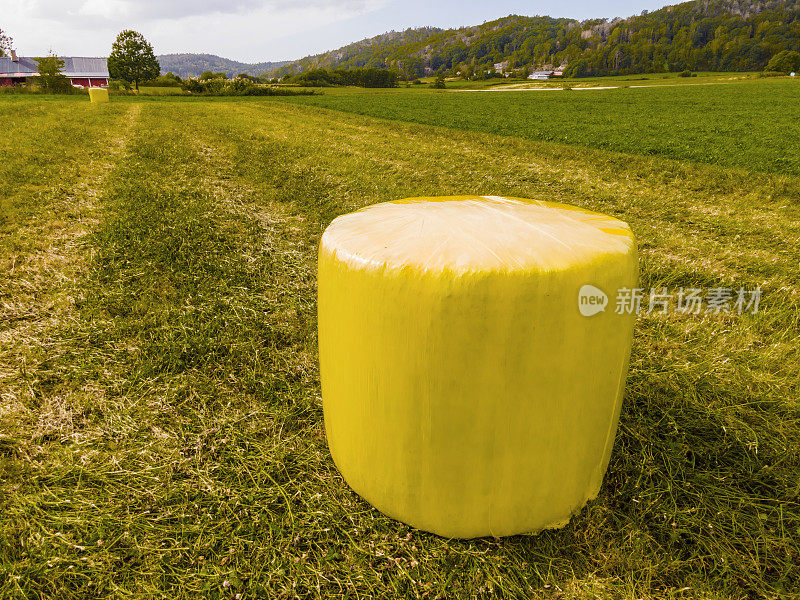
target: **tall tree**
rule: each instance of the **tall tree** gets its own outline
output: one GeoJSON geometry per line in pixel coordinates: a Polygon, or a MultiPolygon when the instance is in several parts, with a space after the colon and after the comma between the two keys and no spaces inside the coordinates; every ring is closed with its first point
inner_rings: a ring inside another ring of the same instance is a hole
{"type": "Polygon", "coordinates": [[[38,67],[39,81],[45,92],[52,93],[67,93],[72,91],[71,85],[69,81],[62,73],[65,64],[63,60],[61,59],[51,51],[46,57],[40,57],[36,59],[38,67]]]}
{"type": "Polygon", "coordinates": [[[0,30],[0,57],[6,56],[11,49],[13,44],[12,38],[5,33],[1,28],[0,30]]]}
{"type": "Polygon", "coordinates": [[[111,77],[133,83],[138,92],[140,82],[150,80],[160,75],[160,66],[153,52],[152,47],[140,33],[130,30],[124,30],[117,37],[107,61],[109,73],[111,77]]]}

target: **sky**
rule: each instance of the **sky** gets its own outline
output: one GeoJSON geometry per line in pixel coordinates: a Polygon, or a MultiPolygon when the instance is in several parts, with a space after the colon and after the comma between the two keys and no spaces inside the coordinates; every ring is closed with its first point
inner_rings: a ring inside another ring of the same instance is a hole
{"type": "Polygon", "coordinates": [[[537,0],[527,2],[508,0],[475,1],[439,0],[245,0],[0,0],[0,30],[13,38],[15,48],[20,56],[41,56],[52,50],[61,56],[107,56],[117,34],[124,29],[133,29],[143,34],[153,46],[156,54],[199,52],[213,54],[244,62],[290,60],[340,47],[349,43],[389,31],[421,26],[433,26],[447,28],[478,24],[512,14],[577,18],[624,17],[659,8],[677,0],[610,0],[600,3],[590,0],[537,0]]]}

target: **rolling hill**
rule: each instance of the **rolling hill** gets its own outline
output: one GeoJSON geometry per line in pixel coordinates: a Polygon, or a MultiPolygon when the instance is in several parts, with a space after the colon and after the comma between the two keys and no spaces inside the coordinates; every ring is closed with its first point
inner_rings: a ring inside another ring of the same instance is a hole
{"type": "Polygon", "coordinates": [[[477,26],[446,30],[424,28],[388,33],[282,65],[271,72],[274,76],[300,73],[315,69],[371,67],[395,69],[408,78],[442,72],[473,77],[495,70],[523,73],[540,68],[564,68],[566,75],[582,76],[689,70],[730,71],[763,70],[771,56],[782,50],[800,50],[800,0],[695,0],[622,19],[595,19],[583,21],[542,16],[529,17],[513,15],[477,26]]]}
{"type": "Polygon", "coordinates": [[[408,79],[439,73],[477,78],[485,77],[494,71],[523,75],[542,68],[563,69],[567,76],[589,76],[689,70],[720,71],[748,71],[763,70],[771,57],[783,50],[800,51],[800,0],[694,0],[625,18],[579,20],[542,16],[532,17],[513,15],[479,25],[446,30],[426,27],[389,32],[295,61],[244,63],[209,54],[169,54],[157,56],[163,73],[171,72],[185,78],[207,71],[279,77],[321,69],[382,68],[395,70],[408,79]]]}
{"type": "Polygon", "coordinates": [[[167,54],[157,56],[162,73],[171,72],[183,78],[198,76],[205,71],[224,72],[230,76],[234,76],[243,73],[255,76],[267,73],[285,65],[286,61],[278,62],[244,63],[209,54],[197,54],[188,53],[184,54],[167,54]]]}

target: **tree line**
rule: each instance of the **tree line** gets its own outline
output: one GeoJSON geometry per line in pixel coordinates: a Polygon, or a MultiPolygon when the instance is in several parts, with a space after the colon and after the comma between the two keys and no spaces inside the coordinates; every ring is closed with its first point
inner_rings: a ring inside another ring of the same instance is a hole
{"type": "Polygon", "coordinates": [[[594,19],[581,22],[564,18],[511,16],[477,26],[445,31],[425,30],[415,37],[405,32],[397,35],[408,42],[386,44],[370,40],[288,65],[277,71],[278,75],[295,74],[298,70],[368,68],[392,69],[408,80],[439,73],[470,78],[483,78],[499,64],[504,73],[524,76],[534,70],[563,68],[566,75],[576,77],[674,71],[760,71],[765,69],[772,57],[783,51],[800,51],[800,1],[752,0],[694,0],[625,19],[594,19]]]}
{"type": "Polygon", "coordinates": [[[346,69],[340,68],[335,70],[315,69],[295,75],[285,75],[281,82],[292,83],[303,86],[325,87],[330,86],[354,86],[368,88],[390,88],[396,86],[399,78],[397,71],[380,68],[356,68],[346,69]]]}

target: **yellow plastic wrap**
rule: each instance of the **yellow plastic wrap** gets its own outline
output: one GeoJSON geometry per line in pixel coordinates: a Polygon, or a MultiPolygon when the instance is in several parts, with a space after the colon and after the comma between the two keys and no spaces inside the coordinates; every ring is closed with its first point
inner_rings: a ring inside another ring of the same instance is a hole
{"type": "Polygon", "coordinates": [[[109,95],[108,90],[104,88],[99,88],[93,87],[88,90],[89,92],[90,102],[95,103],[100,103],[109,102],[109,95]]]}
{"type": "Polygon", "coordinates": [[[617,289],[635,287],[638,275],[635,242],[627,223],[568,205],[509,198],[474,196],[412,199],[371,206],[333,220],[321,239],[318,272],[318,310],[321,377],[326,434],[334,462],[353,489],[383,513],[416,527],[448,537],[503,536],[561,526],[599,491],[614,441],[632,339],[633,314],[614,314],[617,289]]]}

